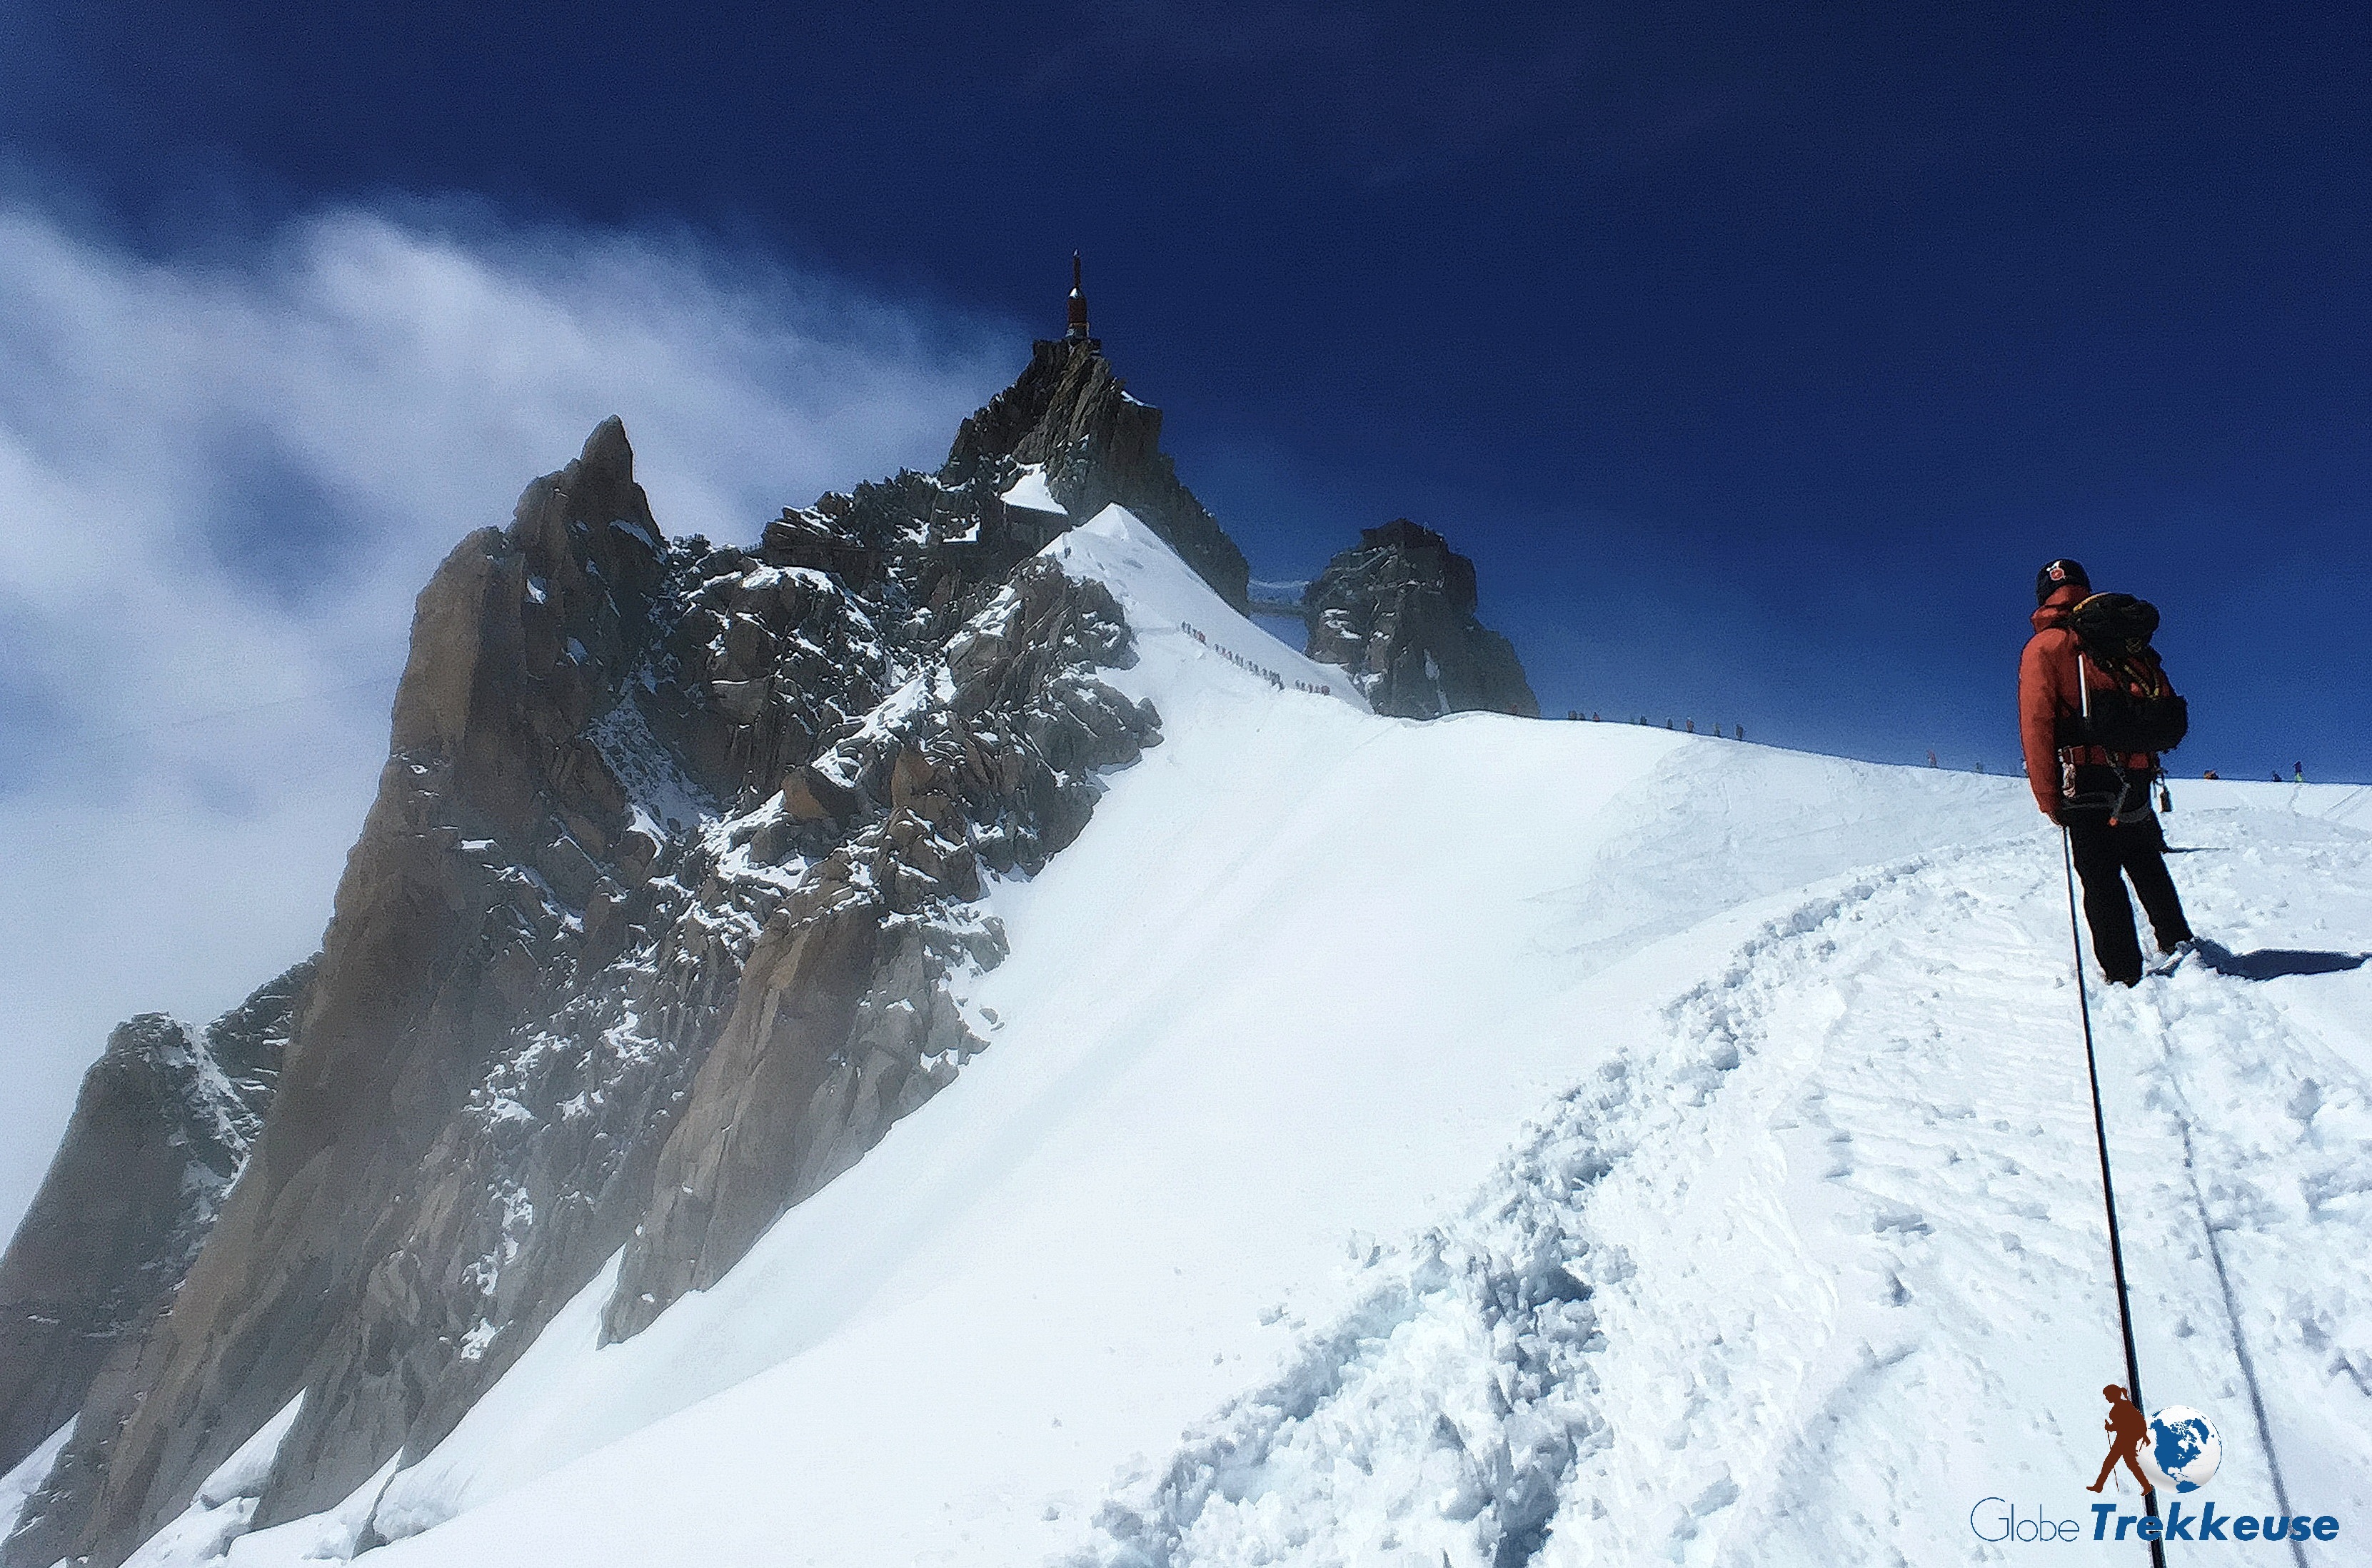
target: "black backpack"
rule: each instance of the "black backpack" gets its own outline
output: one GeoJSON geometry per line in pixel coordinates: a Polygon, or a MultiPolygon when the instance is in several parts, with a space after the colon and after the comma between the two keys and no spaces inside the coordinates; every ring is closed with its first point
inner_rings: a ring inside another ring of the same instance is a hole
{"type": "Polygon", "coordinates": [[[2159,753],[2175,749],[2187,733],[2187,703],[2171,690],[2151,640],[2161,621],[2155,606],[2126,593],[2093,594],[2072,608],[2068,621],[2083,656],[2112,679],[2111,688],[2088,690],[2089,720],[2078,720],[2085,742],[2116,754],[2159,753]]]}

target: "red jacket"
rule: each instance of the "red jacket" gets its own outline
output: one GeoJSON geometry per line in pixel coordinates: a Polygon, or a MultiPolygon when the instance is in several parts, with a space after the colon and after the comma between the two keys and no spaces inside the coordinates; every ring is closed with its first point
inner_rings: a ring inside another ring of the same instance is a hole
{"type": "MultiPolygon", "coordinates": [[[[2019,723],[2028,779],[2041,812],[2056,819],[2061,796],[2062,775],[2058,729],[2061,719],[2080,714],[2077,639],[2067,622],[2073,607],[2089,595],[2091,589],[2071,583],[2058,587],[2032,616],[2035,633],[2025,647],[2020,659],[2018,691],[2019,723]]],[[[2114,689],[2115,681],[2088,658],[2081,661],[2083,684],[2094,691],[2114,689]]],[[[2078,764],[2108,765],[2111,757],[2099,747],[2070,748],[2067,759],[2078,764]]],[[[2122,758],[2122,765],[2131,772],[2152,767],[2152,759],[2144,754],[2122,758]]]]}

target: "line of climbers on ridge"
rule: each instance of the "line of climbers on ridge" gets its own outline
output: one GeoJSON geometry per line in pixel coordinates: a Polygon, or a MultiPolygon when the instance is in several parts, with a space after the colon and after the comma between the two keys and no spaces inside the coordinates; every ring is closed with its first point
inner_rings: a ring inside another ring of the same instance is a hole
{"type": "Polygon", "coordinates": [[[1291,689],[1312,694],[1331,695],[1331,684],[1311,683],[1296,679],[1289,681],[1282,675],[1211,641],[1207,634],[1185,621],[1180,621],[1180,630],[1231,663],[1265,679],[1277,690],[1291,689]]]}
{"type": "MultiPolygon", "coordinates": [[[[1715,722],[1708,732],[1713,738],[1745,739],[1745,727],[1741,723],[1726,731],[1723,723],[1715,722]]],[[[1668,718],[1662,727],[1692,734],[1699,733],[1694,719],[1678,720],[1668,718]]],[[[1568,722],[1605,722],[1599,713],[1592,712],[1586,714],[1578,710],[1568,710],[1565,718],[1568,722]]],[[[1630,722],[1638,726],[1649,726],[1652,722],[1647,716],[1639,715],[1630,722]]]]}
{"type": "MultiPolygon", "coordinates": [[[[2301,761],[2293,763],[2293,773],[2285,778],[2276,767],[2271,771],[2270,781],[2275,784],[2289,783],[2302,784],[2308,782],[2301,761]]],[[[2209,769],[2203,772],[2203,779],[2212,781],[2219,779],[2220,775],[2216,770],[2209,769]]]]}

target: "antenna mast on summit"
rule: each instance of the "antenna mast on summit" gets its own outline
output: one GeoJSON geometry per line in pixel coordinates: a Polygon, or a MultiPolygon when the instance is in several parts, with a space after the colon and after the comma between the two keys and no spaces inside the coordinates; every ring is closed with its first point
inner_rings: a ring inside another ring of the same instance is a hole
{"type": "Polygon", "coordinates": [[[1072,342],[1087,342],[1090,336],[1087,304],[1083,289],[1081,251],[1075,250],[1073,260],[1073,284],[1068,298],[1068,316],[1065,340],[1072,342]]]}

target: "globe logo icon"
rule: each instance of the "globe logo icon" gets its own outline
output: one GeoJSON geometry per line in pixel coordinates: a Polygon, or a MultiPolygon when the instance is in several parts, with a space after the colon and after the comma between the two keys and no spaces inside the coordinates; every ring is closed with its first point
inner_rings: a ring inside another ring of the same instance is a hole
{"type": "Polygon", "coordinates": [[[2222,1454],[2220,1433],[2208,1416],[2190,1407],[2170,1406],[2160,1409],[2149,1419],[2147,1442],[2141,1446],[2141,1462],[2159,1488],[2170,1488],[2178,1493],[2190,1493],[2209,1481],[2217,1470],[2222,1454]]]}

